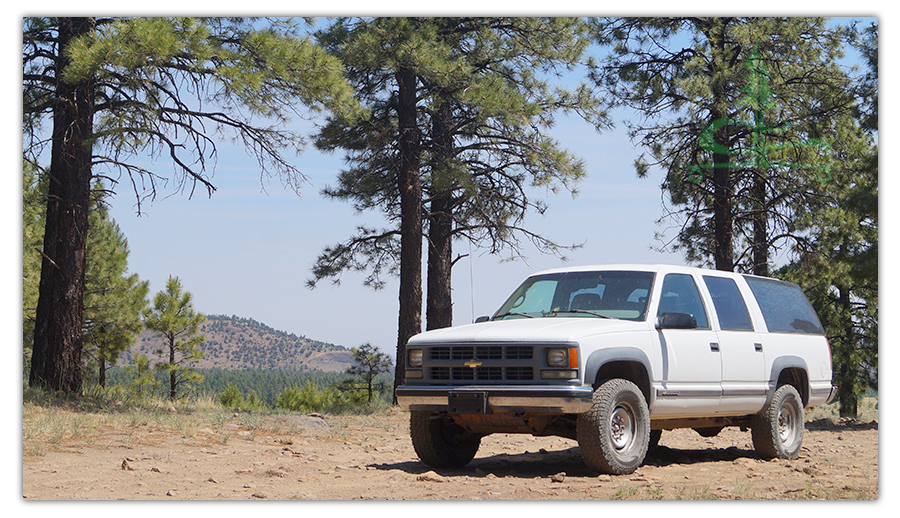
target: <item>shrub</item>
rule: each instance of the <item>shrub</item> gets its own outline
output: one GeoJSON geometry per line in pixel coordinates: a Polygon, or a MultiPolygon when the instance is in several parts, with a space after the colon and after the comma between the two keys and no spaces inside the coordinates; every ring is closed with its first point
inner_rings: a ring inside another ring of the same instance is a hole
{"type": "Polygon", "coordinates": [[[292,387],[286,388],[278,398],[277,408],[291,411],[307,413],[314,412],[321,412],[339,402],[340,400],[340,393],[336,388],[332,387],[322,390],[318,389],[312,381],[308,381],[301,387],[292,387]]]}
{"type": "Polygon", "coordinates": [[[260,399],[255,391],[251,390],[247,395],[246,400],[242,393],[235,384],[229,383],[224,391],[218,395],[218,400],[221,405],[229,409],[246,410],[250,411],[255,410],[261,410],[266,408],[264,402],[260,399]]]}

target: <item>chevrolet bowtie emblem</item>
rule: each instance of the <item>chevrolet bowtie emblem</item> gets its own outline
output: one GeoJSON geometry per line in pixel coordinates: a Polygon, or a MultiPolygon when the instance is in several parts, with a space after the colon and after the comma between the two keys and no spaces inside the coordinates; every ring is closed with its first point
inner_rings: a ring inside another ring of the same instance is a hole
{"type": "Polygon", "coordinates": [[[465,362],[464,365],[471,368],[475,368],[482,365],[482,361],[473,360],[472,360],[465,362]]]}

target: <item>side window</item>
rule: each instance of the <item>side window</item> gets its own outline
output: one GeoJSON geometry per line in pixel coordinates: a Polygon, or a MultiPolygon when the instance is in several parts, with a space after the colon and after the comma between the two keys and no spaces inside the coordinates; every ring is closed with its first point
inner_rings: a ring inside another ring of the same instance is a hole
{"type": "Polygon", "coordinates": [[[821,324],[813,308],[800,288],[795,284],[767,278],[744,276],[758,303],[761,310],[769,332],[824,334],[821,324]]]}
{"type": "Polygon", "coordinates": [[[712,276],[704,276],[704,281],[711,295],[721,330],[753,330],[753,328],[745,302],[734,280],[729,278],[712,276]]]}
{"type": "Polygon", "coordinates": [[[709,328],[707,317],[698,289],[691,275],[685,274],[667,274],[662,285],[660,304],[658,310],[658,316],[667,312],[677,312],[688,313],[694,316],[697,322],[698,328],[709,328]]]}

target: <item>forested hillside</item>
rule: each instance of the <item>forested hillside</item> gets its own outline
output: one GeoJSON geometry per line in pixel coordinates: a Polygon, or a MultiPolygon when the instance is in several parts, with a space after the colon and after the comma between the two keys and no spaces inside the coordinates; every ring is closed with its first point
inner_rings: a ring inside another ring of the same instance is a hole
{"type": "MultiPolygon", "coordinates": [[[[203,357],[195,366],[201,369],[216,369],[239,370],[249,369],[270,370],[342,372],[352,365],[350,352],[347,348],[276,330],[250,318],[219,315],[207,315],[207,321],[203,323],[200,331],[207,339],[199,347],[204,353],[203,357]]],[[[142,353],[154,360],[158,357],[157,350],[162,347],[162,341],[150,331],[144,331],[123,357],[124,362],[129,362],[131,354],[142,353]]]]}

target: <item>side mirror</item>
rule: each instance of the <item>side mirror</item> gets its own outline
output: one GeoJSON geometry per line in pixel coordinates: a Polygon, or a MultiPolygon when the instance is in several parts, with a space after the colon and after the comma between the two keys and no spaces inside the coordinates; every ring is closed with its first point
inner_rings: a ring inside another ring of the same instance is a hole
{"type": "Polygon", "coordinates": [[[488,316],[480,316],[476,318],[475,323],[479,323],[486,322],[490,320],[490,317],[488,316]]]}
{"type": "Polygon", "coordinates": [[[660,315],[657,319],[656,328],[659,329],[692,329],[697,328],[697,322],[695,317],[689,313],[677,312],[668,312],[660,315]]]}

